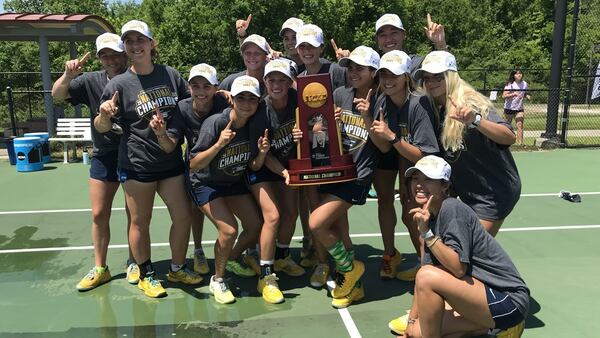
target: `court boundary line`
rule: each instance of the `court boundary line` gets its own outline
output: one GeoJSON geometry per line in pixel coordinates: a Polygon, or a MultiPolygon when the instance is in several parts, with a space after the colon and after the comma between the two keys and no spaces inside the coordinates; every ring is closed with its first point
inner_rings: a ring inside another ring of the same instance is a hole
{"type": "MultiPolygon", "coordinates": [[[[33,214],[48,213],[64,213],[87,212],[91,212],[91,208],[76,208],[72,209],[55,209],[33,210],[27,210],[5,211],[0,211],[0,216],[5,215],[33,214]]],[[[521,194],[520,197],[558,197],[558,193],[532,193],[530,194],[521,194]]],[[[571,194],[588,195],[600,195],[600,192],[571,192],[571,194]]],[[[118,207],[110,209],[113,211],[123,211],[126,209],[123,207],[118,207]]],[[[154,206],[153,209],[167,209],[167,206],[154,206]]],[[[367,201],[370,202],[376,201],[376,198],[368,198],[367,201]]]]}
{"type": "MultiPolygon", "coordinates": [[[[351,338],[363,338],[359,331],[348,309],[349,308],[338,308],[337,310],[343,322],[345,327],[351,338]]],[[[326,283],[326,286],[331,295],[332,290],[335,286],[335,282],[329,276],[326,283]]]]}
{"type": "MultiPolygon", "coordinates": [[[[542,231],[565,230],[579,230],[600,229],[600,224],[595,224],[593,225],[576,225],[554,226],[525,227],[509,228],[501,228],[499,232],[533,232],[542,231]]],[[[93,250],[94,246],[90,245],[86,246],[53,247],[39,248],[15,249],[6,249],[0,250],[0,254],[21,253],[73,251],[93,250]]],[[[360,234],[350,234],[350,238],[367,238],[380,237],[381,233],[364,233],[360,234]]],[[[112,249],[124,249],[128,248],[128,244],[112,244],[107,248],[112,249]]],[[[164,242],[160,243],[151,243],[151,247],[165,247],[169,246],[169,242],[164,242]]],[[[202,245],[214,245],[216,239],[214,240],[206,240],[202,241],[202,245]]],[[[409,232],[396,232],[394,236],[408,236],[409,232]]],[[[294,236],[291,240],[301,240],[303,236],[294,236]]],[[[191,240],[187,245],[192,245],[194,244],[191,240]]]]}

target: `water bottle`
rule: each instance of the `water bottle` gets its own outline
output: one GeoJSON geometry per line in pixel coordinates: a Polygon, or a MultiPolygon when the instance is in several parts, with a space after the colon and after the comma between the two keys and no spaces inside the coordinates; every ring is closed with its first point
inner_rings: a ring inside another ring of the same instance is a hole
{"type": "Polygon", "coordinates": [[[90,164],[89,152],[85,151],[83,153],[83,164],[87,165],[90,164]]]}

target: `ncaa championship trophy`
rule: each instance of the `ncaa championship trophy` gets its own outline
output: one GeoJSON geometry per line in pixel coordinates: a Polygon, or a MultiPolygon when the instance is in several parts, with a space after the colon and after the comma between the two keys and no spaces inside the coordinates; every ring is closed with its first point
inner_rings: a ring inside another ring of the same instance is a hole
{"type": "Polygon", "coordinates": [[[303,137],[298,144],[298,158],[290,160],[288,170],[290,177],[290,186],[312,185],[334,183],[355,180],[356,176],[351,154],[343,154],[339,127],[335,119],[331,81],[328,73],[297,77],[298,106],[296,113],[296,123],[303,133],[303,137]]]}

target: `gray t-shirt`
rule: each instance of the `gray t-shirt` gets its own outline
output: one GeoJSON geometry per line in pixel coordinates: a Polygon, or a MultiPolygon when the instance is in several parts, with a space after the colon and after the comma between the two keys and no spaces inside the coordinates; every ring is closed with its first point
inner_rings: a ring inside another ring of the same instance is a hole
{"type": "Polygon", "coordinates": [[[162,65],[156,64],[151,74],[141,75],[134,73],[130,70],[112,79],[107,85],[103,93],[102,102],[110,99],[115,91],[119,91],[118,106],[118,120],[123,129],[123,135],[121,139],[119,151],[119,167],[125,169],[143,173],[156,173],[168,171],[183,165],[181,147],[177,147],[170,153],[166,153],[161,149],[156,136],[149,126],[149,122],[154,114],[154,108],[158,106],[167,124],[167,132],[171,137],[182,138],[184,129],[177,108],[177,101],[189,96],[186,83],[173,68],[162,65]]]}
{"type": "MultiPolygon", "coordinates": [[[[497,144],[476,129],[477,128],[468,129],[464,136],[463,149],[456,152],[444,151],[444,157],[452,167],[452,175],[451,179],[455,190],[461,200],[474,209],[480,218],[486,220],[501,220],[508,216],[520,198],[521,183],[519,174],[509,146],[497,144]]],[[[512,130],[512,126],[500,117],[494,110],[488,114],[487,120],[506,126],[512,130]]]]}
{"type": "Polygon", "coordinates": [[[112,130],[103,134],[98,132],[94,126],[94,119],[98,112],[101,96],[106,85],[109,81],[108,76],[105,70],[89,72],[84,73],[72,80],[69,84],[68,90],[70,97],[67,101],[73,105],[84,104],[88,106],[90,110],[91,127],[93,146],[93,156],[99,156],[114,151],[118,150],[119,145],[120,135],[116,133],[112,130]]]}
{"type": "MultiPolygon", "coordinates": [[[[229,144],[220,150],[207,167],[200,170],[196,173],[197,182],[192,182],[194,187],[201,185],[215,185],[228,186],[240,182],[247,167],[251,156],[249,134],[249,125],[247,124],[239,129],[231,128],[236,134],[229,144]]],[[[202,125],[197,142],[191,151],[190,157],[193,157],[211,147],[218,141],[221,131],[226,127],[230,120],[231,108],[227,108],[220,113],[211,116],[206,119],[202,125]]]]}
{"type": "MultiPolygon", "coordinates": [[[[440,237],[444,244],[454,250],[458,255],[460,262],[468,265],[466,274],[475,278],[494,289],[507,293],[520,312],[526,317],[529,309],[529,296],[530,292],[528,288],[508,255],[500,245],[484,228],[480,223],[477,215],[465,204],[454,198],[446,198],[443,202],[438,214],[430,220],[429,226],[433,233],[440,237]]],[[[426,245],[422,259],[422,264],[442,265],[429,250],[426,245]]]]}
{"type": "MultiPolygon", "coordinates": [[[[244,75],[247,75],[247,71],[245,70],[237,73],[231,74],[224,79],[223,80],[219,85],[219,89],[230,91],[233,83],[235,79],[244,75]]],[[[260,90],[261,96],[267,95],[266,94],[266,88],[264,84],[264,81],[260,80],[259,81],[260,90]]]]}
{"type": "MultiPolygon", "coordinates": [[[[271,142],[271,147],[269,153],[279,160],[282,165],[287,168],[289,159],[296,158],[296,154],[297,146],[293,139],[292,132],[296,121],[297,93],[295,89],[288,89],[288,103],[285,109],[281,112],[277,112],[272,105],[271,98],[267,95],[263,100],[264,104],[260,106],[263,108],[255,114],[250,121],[250,140],[257,140],[264,135],[264,130],[268,128],[271,142]]],[[[258,143],[254,141],[251,145],[252,158],[258,155],[258,143]]]]}
{"type": "MultiPolygon", "coordinates": [[[[381,154],[370,138],[363,119],[357,110],[353,100],[355,96],[355,90],[351,88],[340,87],[334,91],[333,96],[334,104],[338,107],[342,109],[340,127],[342,142],[344,153],[351,153],[357,174],[357,183],[365,185],[370,185],[374,177],[375,171],[381,154]]],[[[374,119],[378,118],[378,111],[374,111],[373,108],[377,100],[377,95],[373,94],[371,98],[371,115],[374,119]]]]}
{"type": "MultiPolygon", "coordinates": [[[[346,68],[342,67],[335,63],[327,62],[329,63],[321,63],[321,67],[317,74],[323,74],[328,73],[330,76],[332,84],[332,90],[336,90],[338,88],[346,86],[346,68]]],[[[299,76],[303,76],[307,75],[306,69],[300,73],[299,76]]]]}

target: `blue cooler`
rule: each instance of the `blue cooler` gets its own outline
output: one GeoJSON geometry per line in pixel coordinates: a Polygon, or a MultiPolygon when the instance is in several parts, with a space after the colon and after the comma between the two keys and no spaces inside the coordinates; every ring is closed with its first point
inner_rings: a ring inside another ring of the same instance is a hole
{"type": "Polygon", "coordinates": [[[7,141],[7,150],[9,158],[10,165],[16,165],[16,160],[14,148],[14,138],[15,140],[16,136],[10,136],[8,140],[7,141]]]}
{"type": "Polygon", "coordinates": [[[51,157],[49,145],[49,133],[47,132],[34,132],[32,133],[26,133],[22,136],[27,137],[39,137],[40,139],[43,163],[47,163],[51,162],[51,157]]]}
{"type": "Polygon", "coordinates": [[[43,163],[41,146],[39,137],[23,137],[14,139],[14,148],[17,162],[16,165],[17,172],[27,172],[41,170],[43,167],[44,163],[43,163]]]}

